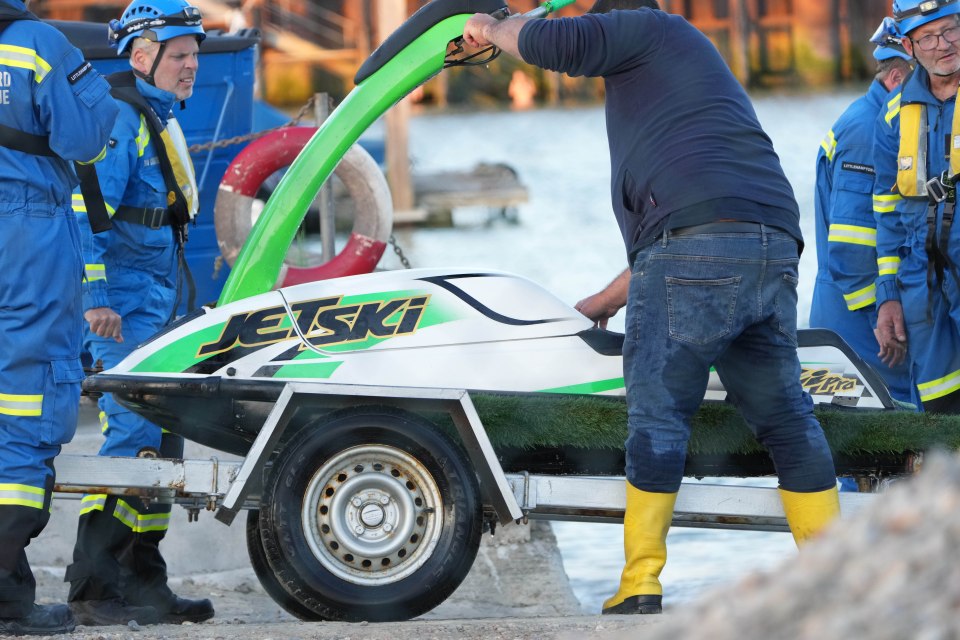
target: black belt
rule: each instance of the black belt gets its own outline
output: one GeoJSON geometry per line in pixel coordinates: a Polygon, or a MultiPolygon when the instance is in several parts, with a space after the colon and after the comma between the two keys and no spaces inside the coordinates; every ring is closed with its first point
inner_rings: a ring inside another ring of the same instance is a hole
{"type": "Polygon", "coordinates": [[[141,207],[119,206],[113,216],[113,220],[118,220],[143,225],[155,230],[171,224],[172,219],[167,208],[147,208],[141,207]]]}
{"type": "Polygon", "coordinates": [[[740,221],[716,221],[707,223],[677,228],[669,230],[669,235],[676,236],[717,233],[759,233],[763,230],[761,223],[740,221]]]}

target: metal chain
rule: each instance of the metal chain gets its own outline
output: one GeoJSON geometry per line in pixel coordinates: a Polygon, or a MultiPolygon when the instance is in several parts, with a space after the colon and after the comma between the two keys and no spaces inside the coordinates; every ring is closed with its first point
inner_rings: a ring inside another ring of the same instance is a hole
{"type": "Polygon", "coordinates": [[[188,148],[188,152],[192,154],[211,149],[218,149],[250,141],[266,135],[275,131],[294,126],[297,126],[304,117],[313,107],[316,95],[312,95],[300,109],[293,119],[284,124],[264,130],[200,144],[193,145],[188,148]]]}
{"type": "Polygon", "coordinates": [[[394,252],[398,257],[400,261],[404,268],[409,269],[411,268],[411,264],[405,255],[402,249],[399,245],[394,235],[391,234],[388,241],[390,245],[392,245],[394,252]]]}

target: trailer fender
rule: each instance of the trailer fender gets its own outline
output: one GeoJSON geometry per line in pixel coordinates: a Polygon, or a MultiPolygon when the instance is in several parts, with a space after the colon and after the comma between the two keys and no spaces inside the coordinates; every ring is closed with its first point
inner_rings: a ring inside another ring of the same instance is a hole
{"type": "MultiPolygon", "coordinates": [[[[350,147],[335,170],[356,205],[352,231],[346,244],[333,258],[320,265],[304,268],[285,264],[280,273],[278,287],[338,277],[372,272],[382,256],[392,229],[392,201],[386,179],[374,159],[357,144],[350,147]]],[[[228,265],[233,265],[255,221],[254,205],[259,188],[271,174],[290,165],[316,131],[314,127],[286,127],[272,132],[248,144],[229,165],[219,186],[214,208],[215,228],[220,251],[228,265]]]]}

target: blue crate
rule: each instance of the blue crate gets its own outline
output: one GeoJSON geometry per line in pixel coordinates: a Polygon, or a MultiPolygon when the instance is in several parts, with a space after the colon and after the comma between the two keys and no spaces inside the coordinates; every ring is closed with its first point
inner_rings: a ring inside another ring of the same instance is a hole
{"type": "MultiPolygon", "coordinates": [[[[254,88],[256,53],[259,37],[254,30],[239,35],[230,36],[211,32],[201,45],[199,68],[193,95],[186,103],[186,109],[179,111],[175,106],[175,113],[190,146],[247,134],[254,130],[254,88]]],[[[186,248],[187,260],[196,283],[198,305],[216,301],[230,269],[221,258],[214,227],[214,204],[219,184],[229,164],[244,145],[240,144],[200,152],[193,156],[200,192],[200,213],[195,227],[191,227],[186,248]]],[[[130,69],[127,57],[119,57],[108,45],[106,25],[86,22],[48,21],[66,35],[104,75],[130,69]]],[[[178,311],[184,314],[186,307],[185,300],[178,311]]]]}

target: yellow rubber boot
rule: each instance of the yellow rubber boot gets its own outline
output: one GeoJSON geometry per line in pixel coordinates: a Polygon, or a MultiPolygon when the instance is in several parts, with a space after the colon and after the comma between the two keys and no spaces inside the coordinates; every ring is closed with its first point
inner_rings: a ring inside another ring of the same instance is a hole
{"type": "Polygon", "coordinates": [[[782,501],[787,521],[797,545],[801,545],[810,538],[815,536],[832,522],[839,514],[839,497],[837,487],[823,491],[810,493],[800,493],[779,489],[779,493],[782,501]]]}
{"type": "Polygon", "coordinates": [[[602,614],[631,614],[662,613],[662,588],[658,578],[666,562],[666,538],[672,519],[677,493],[650,493],[636,488],[627,482],[626,487],[626,509],[624,519],[624,546],[625,564],[617,593],[603,603],[602,614]]]}

